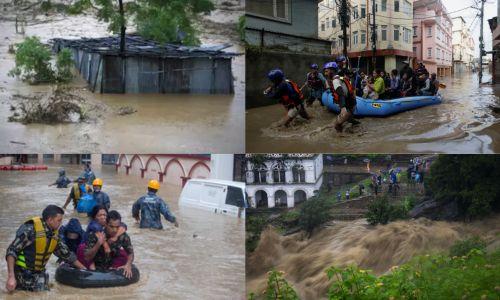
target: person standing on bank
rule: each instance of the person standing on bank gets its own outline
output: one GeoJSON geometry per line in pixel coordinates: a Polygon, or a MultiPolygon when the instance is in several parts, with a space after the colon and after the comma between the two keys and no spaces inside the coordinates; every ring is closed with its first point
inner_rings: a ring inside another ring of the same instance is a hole
{"type": "Polygon", "coordinates": [[[6,256],[8,275],[6,285],[6,289],[9,293],[15,290],[38,291],[42,291],[49,290],[49,280],[45,267],[52,254],[80,269],[86,269],[77,259],[76,256],[64,243],[58,234],[58,230],[62,222],[64,210],[56,205],[49,205],[42,211],[42,217],[33,217],[20,226],[16,233],[15,240],[7,247],[6,256]]]}

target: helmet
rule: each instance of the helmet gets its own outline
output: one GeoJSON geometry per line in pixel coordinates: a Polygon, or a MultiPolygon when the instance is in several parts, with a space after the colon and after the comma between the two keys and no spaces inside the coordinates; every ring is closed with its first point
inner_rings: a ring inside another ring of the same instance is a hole
{"type": "Polygon", "coordinates": [[[315,64],[311,64],[310,67],[312,69],[316,69],[317,70],[319,68],[317,64],[313,63],[315,64]]]}
{"type": "Polygon", "coordinates": [[[86,178],[84,174],[81,174],[78,178],[77,180],[80,181],[86,181],[86,178]]]}
{"type": "Polygon", "coordinates": [[[103,184],[103,183],[102,179],[98,178],[96,178],[92,183],[93,186],[102,186],[103,184]]]}
{"type": "Polygon", "coordinates": [[[272,69],[267,75],[268,79],[272,81],[272,82],[276,82],[280,81],[284,78],[284,74],[282,70],[278,69],[272,69]]]}
{"type": "Polygon", "coordinates": [[[337,69],[338,67],[337,63],[335,62],[327,62],[323,67],[323,69],[337,69]]]}
{"type": "Polygon", "coordinates": [[[65,175],[65,170],[64,169],[60,169],[59,171],[59,175],[65,175]]]}
{"type": "Polygon", "coordinates": [[[153,188],[151,189],[159,190],[160,186],[160,183],[156,180],[150,180],[148,184],[148,188],[153,188]]]}
{"type": "Polygon", "coordinates": [[[338,62],[342,62],[346,60],[345,56],[341,55],[337,57],[336,60],[338,62]]]}

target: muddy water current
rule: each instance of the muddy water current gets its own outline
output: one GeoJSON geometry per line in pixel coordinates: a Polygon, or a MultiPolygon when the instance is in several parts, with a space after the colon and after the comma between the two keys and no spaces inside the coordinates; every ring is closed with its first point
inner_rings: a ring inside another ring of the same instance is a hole
{"type": "MultiPolygon", "coordinates": [[[[87,121],[52,125],[8,122],[8,117],[12,115],[11,105],[18,105],[20,101],[16,95],[28,96],[48,94],[53,87],[46,85],[33,86],[6,75],[14,66],[14,55],[8,53],[9,45],[22,41],[24,37],[36,35],[44,42],[57,37],[65,38],[98,37],[109,35],[107,24],[99,22],[92,15],[73,16],[53,15],[47,16],[39,15],[34,19],[28,19],[25,35],[15,33],[14,12],[8,12],[0,21],[0,149],[6,153],[48,153],[53,152],[132,153],[239,153],[244,152],[244,75],[244,55],[235,57],[232,62],[235,91],[234,95],[152,94],[105,94],[93,93],[87,90],[85,81],[77,74],[70,86],[72,92],[86,100],[83,106],[89,115],[87,121]],[[137,112],[122,116],[117,113],[123,106],[137,112]]],[[[235,27],[233,23],[224,24],[211,22],[211,32],[202,34],[200,38],[203,44],[213,44],[230,43],[234,45],[225,51],[241,53],[245,52],[233,31],[226,29],[235,27]],[[217,33],[219,27],[226,28],[225,32],[217,33]]],[[[223,22],[235,22],[239,12],[226,12],[223,22]]]]}
{"type": "MultiPolygon", "coordinates": [[[[244,299],[245,291],[245,273],[244,224],[242,220],[178,206],[179,187],[167,184],[162,185],[159,194],[167,203],[180,222],[177,229],[163,219],[164,230],[140,229],[131,214],[131,208],[134,201],[146,192],[147,181],[131,175],[116,174],[114,166],[105,166],[100,170],[94,170],[104,181],[103,189],[111,198],[111,208],[119,211],[128,228],[135,254],[135,263],[142,274],[139,283],[124,287],[97,289],[79,289],[59,284],[53,279],[57,265],[55,256],[51,258],[47,267],[51,284],[51,291],[38,293],[18,292],[12,295],[5,294],[6,270],[6,261],[0,258],[0,298],[9,299],[20,299],[28,296],[41,299],[87,299],[96,297],[110,299],[244,299]]],[[[46,186],[54,181],[60,166],[50,165],[48,171],[0,172],[0,247],[4,252],[12,240],[19,225],[28,218],[40,214],[43,208],[49,204],[63,205],[69,190],[46,186]]],[[[72,217],[78,217],[83,224],[89,224],[86,215],[74,212],[70,204],[63,222],[67,222],[72,217]]],[[[82,168],[73,166],[65,166],[68,175],[72,180],[80,174],[82,168]]]]}
{"type": "MultiPolygon", "coordinates": [[[[443,96],[443,104],[420,108],[384,118],[361,118],[361,124],[354,127],[347,125],[343,133],[337,134],[332,124],[337,116],[328,111],[317,102],[308,111],[314,118],[310,121],[296,119],[288,129],[280,125],[286,114],[280,104],[246,110],[246,143],[248,152],[305,152],[380,153],[433,152],[458,153],[500,153],[500,116],[491,109],[500,105],[500,92],[490,85],[478,85],[477,74],[468,73],[458,76],[441,79],[448,87],[440,91],[443,96]]],[[[490,80],[490,76],[485,74],[484,81],[490,80]]]]}

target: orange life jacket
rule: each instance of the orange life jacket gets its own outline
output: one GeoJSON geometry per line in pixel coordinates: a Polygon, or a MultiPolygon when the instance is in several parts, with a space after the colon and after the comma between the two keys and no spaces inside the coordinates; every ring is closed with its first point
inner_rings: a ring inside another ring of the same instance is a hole
{"type": "MultiPolygon", "coordinates": [[[[302,92],[298,86],[294,81],[287,79],[286,78],[286,83],[290,85],[292,88],[292,89],[296,94],[299,101],[300,102],[302,102],[304,98],[304,96],[302,92]]],[[[282,98],[282,103],[285,105],[297,105],[301,103],[297,103],[288,95],[283,95],[282,98]]]]}
{"type": "MultiPolygon", "coordinates": [[[[352,108],[356,105],[355,90],[351,83],[350,82],[346,77],[341,77],[340,80],[344,82],[348,90],[348,95],[345,95],[346,101],[346,105],[348,108],[352,108]]],[[[333,80],[330,80],[329,83],[330,89],[332,93],[334,100],[334,102],[340,105],[340,98],[338,94],[334,88],[333,87],[333,80]]]]}

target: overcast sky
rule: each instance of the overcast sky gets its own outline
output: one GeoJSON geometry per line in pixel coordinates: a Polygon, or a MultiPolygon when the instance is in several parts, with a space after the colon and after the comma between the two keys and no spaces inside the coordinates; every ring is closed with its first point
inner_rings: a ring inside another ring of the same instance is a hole
{"type": "MultiPolygon", "coordinates": [[[[491,51],[492,37],[491,32],[487,20],[492,18],[497,15],[497,0],[486,0],[484,12],[485,10],[484,25],[484,31],[485,51],[491,51]]],[[[475,5],[475,0],[441,0],[446,7],[449,12],[457,11],[465,7],[475,5]]],[[[470,26],[479,11],[471,8],[471,9],[466,10],[451,14],[450,13],[450,17],[454,17],[461,16],[466,20],[467,26],[470,26]]],[[[474,22],[471,29],[473,37],[476,47],[476,57],[479,53],[479,49],[480,21],[478,16],[474,22]]]]}

